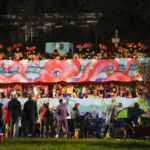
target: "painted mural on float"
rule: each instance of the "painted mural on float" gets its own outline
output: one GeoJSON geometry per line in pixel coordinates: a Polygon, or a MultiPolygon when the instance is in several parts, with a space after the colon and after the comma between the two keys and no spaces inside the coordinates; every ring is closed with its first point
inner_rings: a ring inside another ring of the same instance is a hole
{"type": "Polygon", "coordinates": [[[47,82],[47,83],[63,81],[68,82],[77,82],[92,81],[96,82],[117,81],[124,81],[122,82],[136,81],[149,80],[146,76],[144,71],[145,67],[145,63],[150,72],[150,58],[144,58],[136,60],[135,59],[127,58],[119,58],[117,59],[108,59],[110,60],[102,59],[98,59],[88,60],[82,59],[78,60],[74,59],[60,60],[49,59],[38,61],[33,61],[23,60],[19,61],[5,60],[1,60],[0,63],[0,83],[13,83],[20,82],[24,83],[47,82]]]}

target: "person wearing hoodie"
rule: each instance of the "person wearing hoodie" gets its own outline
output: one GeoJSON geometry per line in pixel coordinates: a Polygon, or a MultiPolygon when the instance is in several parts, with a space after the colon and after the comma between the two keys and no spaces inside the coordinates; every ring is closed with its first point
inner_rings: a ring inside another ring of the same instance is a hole
{"type": "Polygon", "coordinates": [[[71,113],[71,119],[77,119],[80,115],[80,110],[79,112],[78,108],[80,104],[79,103],[75,103],[75,104],[70,113],[71,113]]]}

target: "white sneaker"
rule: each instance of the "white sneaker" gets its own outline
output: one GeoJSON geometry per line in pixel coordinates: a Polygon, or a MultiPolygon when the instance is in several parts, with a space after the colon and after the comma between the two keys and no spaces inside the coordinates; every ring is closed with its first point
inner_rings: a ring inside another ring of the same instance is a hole
{"type": "Polygon", "coordinates": [[[56,135],[55,138],[59,138],[59,135],[56,135]]]}
{"type": "Polygon", "coordinates": [[[28,137],[32,137],[32,134],[28,134],[28,137]]]}
{"type": "Polygon", "coordinates": [[[67,138],[67,134],[66,135],[65,133],[64,138],[67,138]]]}

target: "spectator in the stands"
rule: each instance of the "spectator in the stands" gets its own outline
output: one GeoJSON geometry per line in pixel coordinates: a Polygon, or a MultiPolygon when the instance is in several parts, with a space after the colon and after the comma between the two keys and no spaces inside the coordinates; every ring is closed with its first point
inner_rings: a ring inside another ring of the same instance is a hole
{"type": "Polygon", "coordinates": [[[3,60],[5,58],[4,47],[1,43],[0,45],[0,60],[3,60]]]}
{"type": "Polygon", "coordinates": [[[13,54],[14,60],[18,61],[23,59],[23,54],[20,49],[21,49],[22,45],[22,44],[18,42],[16,45],[16,42],[13,46],[14,49],[13,54]]]}
{"type": "Polygon", "coordinates": [[[9,46],[7,49],[6,55],[6,59],[9,60],[13,60],[13,47],[9,46]]]}
{"type": "Polygon", "coordinates": [[[60,55],[58,50],[56,48],[53,52],[52,50],[52,59],[60,59],[60,55]]]}

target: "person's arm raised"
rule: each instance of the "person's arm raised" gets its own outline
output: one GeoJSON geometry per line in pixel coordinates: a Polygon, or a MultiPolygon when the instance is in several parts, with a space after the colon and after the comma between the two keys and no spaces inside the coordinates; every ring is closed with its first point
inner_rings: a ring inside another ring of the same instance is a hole
{"type": "Polygon", "coordinates": [[[67,104],[68,106],[69,100],[69,96],[67,96],[66,106],[67,104]]]}

